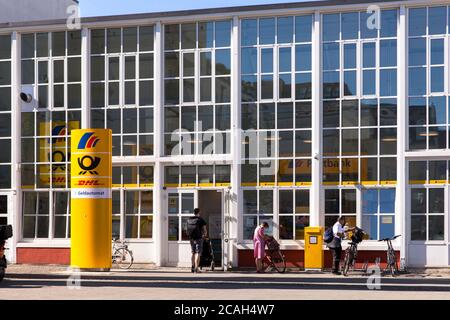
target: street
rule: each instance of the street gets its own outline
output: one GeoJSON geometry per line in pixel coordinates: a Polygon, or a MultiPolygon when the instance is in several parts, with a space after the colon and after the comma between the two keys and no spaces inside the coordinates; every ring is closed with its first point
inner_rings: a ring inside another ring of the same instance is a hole
{"type": "MultiPolygon", "coordinates": [[[[416,274],[402,275],[395,278],[384,276],[380,279],[380,289],[369,290],[368,286],[368,277],[356,272],[348,277],[338,276],[322,273],[289,272],[285,274],[258,274],[243,271],[225,272],[204,272],[200,274],[192,274],[186,270],[174,268],[139,268],[128,270],[112,270],[106,273],[84,272],[79,277],[62,267],[42,266],[28,266],[10,265],[7,270],[6,277],[0,285],[0,296],[4,299],[38,300],[43,299],[57,300],[62,299],[112,299],[155,300],[159,299],[182,300],[278,300],[359,299],[399,299],[403,300],[420,299],[443,299],[450,300],[450,277],[447,271],[441,274],[416,274]]],[[[373,288],[378,283],[371,278],[369,286],[373,288]]]]}

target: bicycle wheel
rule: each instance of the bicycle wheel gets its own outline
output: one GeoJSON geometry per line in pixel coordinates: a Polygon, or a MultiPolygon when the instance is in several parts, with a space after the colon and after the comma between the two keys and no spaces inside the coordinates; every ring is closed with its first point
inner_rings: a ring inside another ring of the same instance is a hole
{"type": "Polygon", "coordinates": [[[286,263],[285,258],[281,252],[280,250],[279,252],[273,255],[272,258],[272,263],[273,267],[277,270],[278,273],[284,273],[286,270],[286,263]]]}
{"type": "Polygon", "coordinates": [[[345,258],[343,270],[343,275],[346,276],[348,275],[348,272],[353,261],[353,252],[349,250],[350,251],[347,251],[345,258]]]}
{"type": "Polygon", "coordinates": [[[267,256],[265,256],[262,261],[262,268],[263,272],[271,271],[272,264],[271,259],[267,256]]]}
{"type": "Polygon", "coordinates": [[[114,258],[115,263],[119,266],[120,269],[128,269],[132,266],[134,259],[131,253],[128,249],[122,248],[118,248],[114,253],[114,258]]]}
{"type": "Polygon", "coordinates": [[[393,277],[398,273],[398,268],[395,253],[391,252],[389,252],[388,255],[388,261],[390,272],[393,277]]]}

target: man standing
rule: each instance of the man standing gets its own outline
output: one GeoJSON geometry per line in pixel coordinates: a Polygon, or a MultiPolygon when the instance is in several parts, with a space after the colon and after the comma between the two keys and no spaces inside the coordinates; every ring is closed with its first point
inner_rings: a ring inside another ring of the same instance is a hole
{"type": "Polygon", "coordinates": [[[331,242],[327,244],[328,248],[332,251],[333,257],[333,264],[332,273],[340,276],[341,272],[339,272],[341,256],[342,252],[341,239],[345,237],[345,232],[355,230],[352,228],[344,229],[345,221],[345,217],[341,216],[333,226],[333,234],[334,238],[331,242]]]}
{"type": "Polygon", "coordinates": [[[201,212],[199,208],[194,208],[194,217],[189,218],[187,221],[187,235],[189,236],[191,247],[192,253],[192,257],[191,259],[192,263],[191,272],[194,273],[194,272],[198,273],[199,271],[200,257],[202,253],[203,245],[203,239],[207,237],[206,223],[204,219],[200,217],[200,212],[201,212]]]}

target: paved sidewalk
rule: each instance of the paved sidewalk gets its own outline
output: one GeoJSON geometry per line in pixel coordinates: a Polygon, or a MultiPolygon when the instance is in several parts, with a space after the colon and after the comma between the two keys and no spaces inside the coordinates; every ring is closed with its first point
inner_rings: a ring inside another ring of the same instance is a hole
{"type": "MultiPolygon", "coordinates": [[[[401,275],[395,278],[386,275],[380,279],[381,290],[369,290],[368,277],[356,272],[349,277],[335,276],[328,273],[314,273],[298,272],[258,274],[248,271],[220,272],[204,272],[200,274],[191,274],[188,269],[174,268],[157,268],[151,265],[136,265],[131,270],[112,270],[108,272],[84,272],[79,275],[73,273],[65,266],[10,265],[7,270],[6,277],[0,285],[0,296],[4,299],[157,299],[184,300],[235,300],[245,299],[280,300],[293,299],[297,300],[336,299],[446,299],[450,300],[450,270],[426,270],[416,274],[401,275]]],[[[369,281],[369,286],[377,284],[373,281],[369,281]]]]}

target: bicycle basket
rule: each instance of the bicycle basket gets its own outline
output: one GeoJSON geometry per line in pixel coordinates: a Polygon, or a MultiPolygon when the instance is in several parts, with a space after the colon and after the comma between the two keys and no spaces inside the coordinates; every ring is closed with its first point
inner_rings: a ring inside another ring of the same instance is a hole
{"type": "Polygon", "coordinates": [[[362,242],[364,235],[364,231],[361,229],[356,229],[351,238],[352,242],[357,243],[358,243],[362,242]]]}

